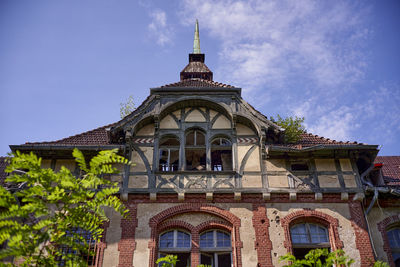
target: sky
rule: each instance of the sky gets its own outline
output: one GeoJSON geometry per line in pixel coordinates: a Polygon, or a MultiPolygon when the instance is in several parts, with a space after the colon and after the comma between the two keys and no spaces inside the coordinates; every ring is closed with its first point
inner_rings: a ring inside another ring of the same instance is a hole
{"type": "Polygon", "coordinates": [[[195,19],[199,19],[201,49],[206,55],[206,64],[214,73],[214,80],[242,88],[242,97],[268,117],[277,115],[305,117],[305,125],[308,132],[340,141],[354,141],[381,146],[380,155],[400,155],[400,1],[394,0],[335,1],[283,0],[270,1],[208,0],[157,1],[111,0],[0,0],[0,156],[6,155],[10,144],[16,145],[28,142],[57,140],[115,122],[120,119],[120,104],[132,96],[137,107],[150,94],[148,89],[179,81],[179,74],[188,62],[188,53],[192,52],[195,19]]]}

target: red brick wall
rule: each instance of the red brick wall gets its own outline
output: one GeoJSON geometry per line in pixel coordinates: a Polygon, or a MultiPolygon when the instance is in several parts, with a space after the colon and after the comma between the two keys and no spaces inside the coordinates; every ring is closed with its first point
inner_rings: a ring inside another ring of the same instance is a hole
{"type": "Polygon", "coordinates": [[[158,254],[157,247],[159,234],[166,229],[182,228],[190,232],[192,237],[192,241],[191,260],[192,266],[196,266],[200,263],[199,238],[200,232],[210,229],[222,229],[231,233],[233,266],[236,267],[242,267],[241,249],[243,245],[241,240],[239,231],[241,222],[239,218],[228,211],[211,205],[198,203],[193,203],[189,204],[184,204],[169,208],[152,217],[149,222],[149,225],[151,229],[151,236],[148,247],[150,248],[150,253],[149,266],[155,266],[155,262],[158,254]],[[190,224],[190,223],[177,220],[169,221],[165,222],[165,220],[176,215],[189,212],[191,213],[196,212],[212,214],[224,220],[222,221],[216,221],[214,220],[205,222],[195,227],[190,224]]]}
{"type": "Polygon", "coordinates": [[[359,251],[361,259],[361,266],[372,266],[374,261],[374,255],[364,216],[364,213],[360,202],[349,202],[349,206],[351,218],[351,223],[355,232],[356,246],[359,251]]]}
{"type": "Polygon", "coordinates": [[[288,252],[292,253],[292,244],[290,232],[290,227],[295,224],[303,222],[309,222],[316,223],[322,225],[328,229],[331,249],[335,250],[343,248],[343,243],[339,237],[338,228],[339,224],[337,219],[329,215],[319,211],[304,209],[291,213],[283,218],[282,217],[281,224],[284,229],[285,237],[284,247],[285,246],[288,252]]]}
{"type": "Polygon", "coordinates": [[[265,203],[258,203],[260,204],[253,203],[253,216],[252,220],[256,238],[255,243],[255,248],[257,252],[258,263],[256,267],[269,267],[273,266],[271,253],[272,247],[272,243],[270,239],[269,232],[269,221],[267,216],[265,203]]]}
{"type": "Polygon", "coordinates": [[[121,239],[118,244],[119,256],[119,263],[118,267],[133,267],[133,257],[134,251],[136,247],[135,236],[135,229],[137,226],[137,204],[130,204],[126,206],[129,208],[129,212],[126,218],[121,219],[121,239]]]}

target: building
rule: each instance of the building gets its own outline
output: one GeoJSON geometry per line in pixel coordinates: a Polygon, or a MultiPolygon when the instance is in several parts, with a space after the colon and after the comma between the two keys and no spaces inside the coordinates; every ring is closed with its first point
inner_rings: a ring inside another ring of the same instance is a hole
{"type": "Polygon", "coordinates": [[[135,111],[118,122],[57,141],[11,145],[12,151],[33,151],[43,158],[43,165],[57,170],[63,165],[73,170],[78,170],[72,159],[72,149],[76,147],[91,156],[100,150],[117,148],[137,166],[121,168],[121,173],[110,178],[120,183],[121,191],[120,196],[130,210],[128,218],[124,219],[108,211],[111,220],[105,228],[105,237],[97,247],[97,256],[89,263],[95,266],[155,266],[156,258],[167,253],[177,254],[180,260],[177,266],[196,266],[201,263],[219,267],[279,266],[278,257],[290,252],[300,257],[313,248],[325,247],[331,250],[342,249],[357,262],[353,266],[369,266],[378,258],[391,261],[392,267],[399,256],[400,223],[398,190],[391,183],[399,184],[400,176],[389,182],[385,175],[385,160],[382,166],[374,163],[379,146],[331,140],[308,133],[303,133],[299,142],[290,144],[284,142],[285,131],[241,98],[241,88],[215,82],[212,71],[205,65],[205,55],[201,54],[198,27],[196,23],[194,50],[189,56],[189,63],[182,71],[178,82],[150,89],[150,95],[135,111]],[[376,203],[384,203],[386,212],[381,213],[376,203]]]}

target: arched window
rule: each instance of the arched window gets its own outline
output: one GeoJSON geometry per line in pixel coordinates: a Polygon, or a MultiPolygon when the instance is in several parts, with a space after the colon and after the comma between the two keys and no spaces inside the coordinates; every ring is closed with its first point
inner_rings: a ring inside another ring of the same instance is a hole
{"type": "Polygon", "coordinates": [[[303,258],[308,252],[310,250],[318,248],[326,248],[330,249],[329,237],[328,230],[324,227],[320,225],[308,223],[304,223],[302,224],[297,224],[291,227],[290,230],[291,237],[293,249],[293,255],[299,258],[303,258]]]}
{"type": "Polygon", "coordinates": [[[171,136],[167,136],[162,138],[161,139],[159,145],[159,170],[162,171],[177,171],[179,167],[179,149],[180,143],[178,138],[171,136]]]}
{"type": "Polygon", "coordinates": [[[186,170],[206,170],[206,154],[205,137],[204,133],[199,130],[190,130],[186,135],[185,149],[186,165],[186,170]]]}
{"type": "Polygon", "coordinates": [[[96,244],[96,240],[92,236],[91,232],[85,230],[81,228],[74,228],[71,230],[66,232],[66,238],[73,238],[74,242],[82,244],[82,246],[85,242],[88,246],[88,251],[78,251],[74,250],[70,247],[65,245],[58,247],[61,254],[59,257],[58,255],[56,259],[58,262],[58,266],[66,266],[67,264],[65,256],[71,254],[82,259],[82,260],[86,262],[89,267],[96,265],[96,250],[97,252],[96,244]]]}
{"type": "Polygon", "coordinates": [[[223,231],[215,230],[205,232],[200,235],[200,252],[201,254],[200,259],[200,263],[206,265],[210,265],[214,267],[231,267],[232,263],[232,257],[231,253],[232,249],[231,242],[231,238],[230,234],[223,231]]]}
{"type": "Polygon", "coordinates": [[[396,267],[400,266],[400,227],[395,227],[397,228],[393,228],[388,231],[387,230],[388,239],[392,255],[393,259],[394,262],[396,267]]]}
{"type": "Polygon", "coordinates": [[[191,239],[191,235],[183,231],[177,230],[173,230],[161,234],[159,238],[159,257],[163,257],[169,254],[173,254],[178,256],[178,261],[175,267],[185,267],[190,266],[190,261],[191,239]]]}
{"type": "Polygon", "coordinates": [[[211,169],[214,171],[231,171],[232,169],[232,148],[231,141],[226,138],[218,137],[219,138],[214,138],[212,142],[211,143],[211,169]]]}

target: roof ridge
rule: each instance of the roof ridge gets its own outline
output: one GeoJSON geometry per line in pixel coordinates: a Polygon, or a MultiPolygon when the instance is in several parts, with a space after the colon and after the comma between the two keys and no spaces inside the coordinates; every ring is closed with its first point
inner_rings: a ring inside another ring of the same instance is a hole
{"type": "MultiPolygon", "coordinates": [[[[188,78],[180,81],[160,86],[160,88],[171,87],[180,87],[178,86],[183,85],[186,83],[193,81],[195,82],[206,83],[206,84],[218,87],[231,88],[237,88],[231,85],[215,81],[212,81],[200,78],[188,78]]],[[[197,86],[192,86],[195,87],[197,86]]]]}

